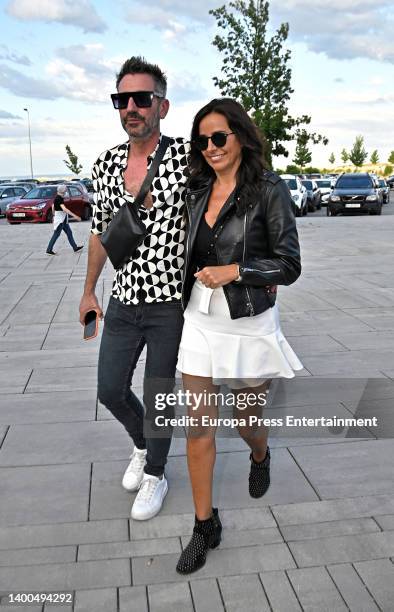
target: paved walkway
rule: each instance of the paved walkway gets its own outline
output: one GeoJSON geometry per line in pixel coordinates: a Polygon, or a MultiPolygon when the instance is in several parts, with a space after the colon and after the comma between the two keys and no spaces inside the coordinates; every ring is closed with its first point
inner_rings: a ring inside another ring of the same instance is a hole
{"type": "MultiPolygon", "coordinates": [[[[175,573],[176,560],[192,529],[193,510],[187,474],[183,437],[174,438],[168,466],[169,492],[160,516],[142,524],[128,520],[132,498],[119,485],[130,451],[127,435],[96,400],[96,368],[98,340],[84,344],[76,314],[86,266],[86,253],[75,255],[61,238],[58,257],[49,258],[43,253],[51,230],[48,226],[0,226],[0,592],[74,591],[75,603],[60,610],[80,612],[227,612],[272,610],[276,612],[352,610],[357,611],[394,610],[394,442],[390,438],[394,396],[394,216],[329,218],[312,216],[299,220],[304,266],[303,276],[293,287],[280,288],[279,299],[284,331],[306,367],[294,381],[277,384],[272,392],[276,404],[269,415],[344,416],[378,416],[379,426],[355,430],[332,428],[296,430],[289,428],[272,432],[272,485],[262,500],[251,500],[247,493],[248,454],[239,438],[219,437],[214,499],[221,511],[224,528],[222,546],[209,554],[206,567],[186,579],[175,573]]],[[[111,285],[112,270],[107,268],[97,291],[106,304],[111,285]]],[[[72,224],[79,242],[88,240],[89,224],[72,224]]],[[[26,610],[41,612],[58,609],[54,606],[33,605],[26,610]]],[[[143,361],[139,363],[135,387],[140,389],[143,361]]],[[[7,605],[5,596],[0,603],[1,612],[20,608],[7,605]]]]}

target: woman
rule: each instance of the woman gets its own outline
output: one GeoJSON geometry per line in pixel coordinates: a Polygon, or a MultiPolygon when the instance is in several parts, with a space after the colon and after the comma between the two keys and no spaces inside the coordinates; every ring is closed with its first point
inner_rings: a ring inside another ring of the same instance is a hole
{"type": "Polygon", "coordinates": [[[261,497],[269,487],[270,452],[267,443],[268,429],[251,424],[251,416],[261,417],[263,401],[256,403],[256,397],[266,396],[271,379],[275,377],[294,377],[294,370],[302,370],[302,365],[282,334],[276,304],[276,284],[289,285],[297,279],[301,271],[298,237],[288,187],[277,175],[263,168],[263,145],[255,126],[241,105],[229,98],[214,99],[199,111],[194,119],[191,136],[189,189],[186,196],[187,226],[183,295],[184,315],[185,319],[177,366],[183,375],[184,389],[206,400],[189,408],[189,415],[196,419],[188,434],[187,455],[195,509],[195,524],[191,540],[181,555],[177,567],[179,573],[190,573],[204,566],[208,549],[217,547],[221,538],[221,524],[217,508],[212,508],[212,484],[215,459],[215,425],[203,427],[203,417],[217,418],[218,410],[214,397],[223,382],[232,388],[236,400],[242,399],[234,413],[239,420],[238,431],[250,449],[249,493],[253,497],[261,497]]]}
{"type": "Polygon", "coordinates": [[[80,222],[81,218],[68,209],[64,204],[64,196],[67,190],[66,185],[59,185],[57,188],[57,195],[55,196],[53,205],[54,215],[53,219],[54,231],[47,248],[46,253],[52,255],[57,254],[52,250],[63,229],[66,234],[69,242],[74,251],[77,252],[83,248],[83,246],[78,246],[75,242],[68,220],[68,214],[80,222]]]}

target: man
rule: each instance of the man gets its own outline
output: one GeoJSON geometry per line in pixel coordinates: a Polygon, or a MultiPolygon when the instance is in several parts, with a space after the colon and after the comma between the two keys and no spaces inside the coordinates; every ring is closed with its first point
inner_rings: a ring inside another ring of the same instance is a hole
{"type": "MultiPolygon", "coordinates": [[[[157,435],[144,435],[144,407],[130,388],[135,367],[143,348],[147,349],[144,379],[143,400],[149,422],[154,418],[154,397],[157,392],[168,393],[173,390],[177,355],[183,322],[181,303],[181,273],[183,265],[183,212],[187,162],[185,140],[172,137],[144,203],[137,211],[148,232],[145,239],[127,262],[116,271],[101,342],[98,371],[98,395],[100,400],[124,426],[134,443],[130,463],[124,475],[122,485],[129,491],[139,490],[130,513],[134,519],[143,520],[153,517],[160,509],[168,489],[164,470],[171,441],[171,427],[157,435]]],[[[82,324],[86,312],[93,309],[102,317],[102,312],[95,294],[95,287],[107,257],[99,237],[106,229],[119,208],[127,202],[134,202],[160,143],[160,122],[168,113],[169,103],[166,97],[166,78],[158,66],[150,64],[140,57],[132,57],[124,63],[117,77],[117,94],[112,95],[114,106],[119,109],[120,121],[129,138],[127,142],[102,153],[93,167],[95,200],[88,256],[88,265],[84,292],[80,305],[80,320],[82,324]]]]}

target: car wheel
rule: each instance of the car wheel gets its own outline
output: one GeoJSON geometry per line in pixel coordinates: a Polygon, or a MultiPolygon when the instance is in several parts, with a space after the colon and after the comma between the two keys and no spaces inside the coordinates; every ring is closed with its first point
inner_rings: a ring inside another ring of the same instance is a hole
{"type": "Polygon", "coordinates": [[[321,198],[318,202],[317,206],[317,210],[321,210],[322,206],[321,202],[321,198]]]}
{"type": "Polygon", "coordinates": [[[308,212],[308,207],[306,204],[303,209],[302,214],[303,216],[307,216],[308,212]]]}
{"type": "Polygon", "coordinates": [[[46,219],[46,223],[52,223],[53,219],[53,214],[51,209],[50,209],[47,214],[46,219]]]}
{"type": "Polygon", "coordinates": [[[82,217],[82,220],[86,221],[90,219],[90,208],[87,204],[86,206],[84,206],[82,217]]]}
{"type": "Polygon", "coordinates": [[[21,224],[21,222],[15,221],[9,221],[9,224],[14,225],[21,224]]]}

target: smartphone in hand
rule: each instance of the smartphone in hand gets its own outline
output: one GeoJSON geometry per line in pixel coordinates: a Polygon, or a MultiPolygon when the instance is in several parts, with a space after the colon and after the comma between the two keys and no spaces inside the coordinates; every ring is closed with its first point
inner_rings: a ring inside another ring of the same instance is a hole
{"type": "Polygon", "coordinates": [[[84,334],[83,336],[84,340],[88,340],[92,339],[96,337],[98,333],[98,327],[99,319],[96,310],[91,310],[86,313],[84,320],[84,334]]]}

